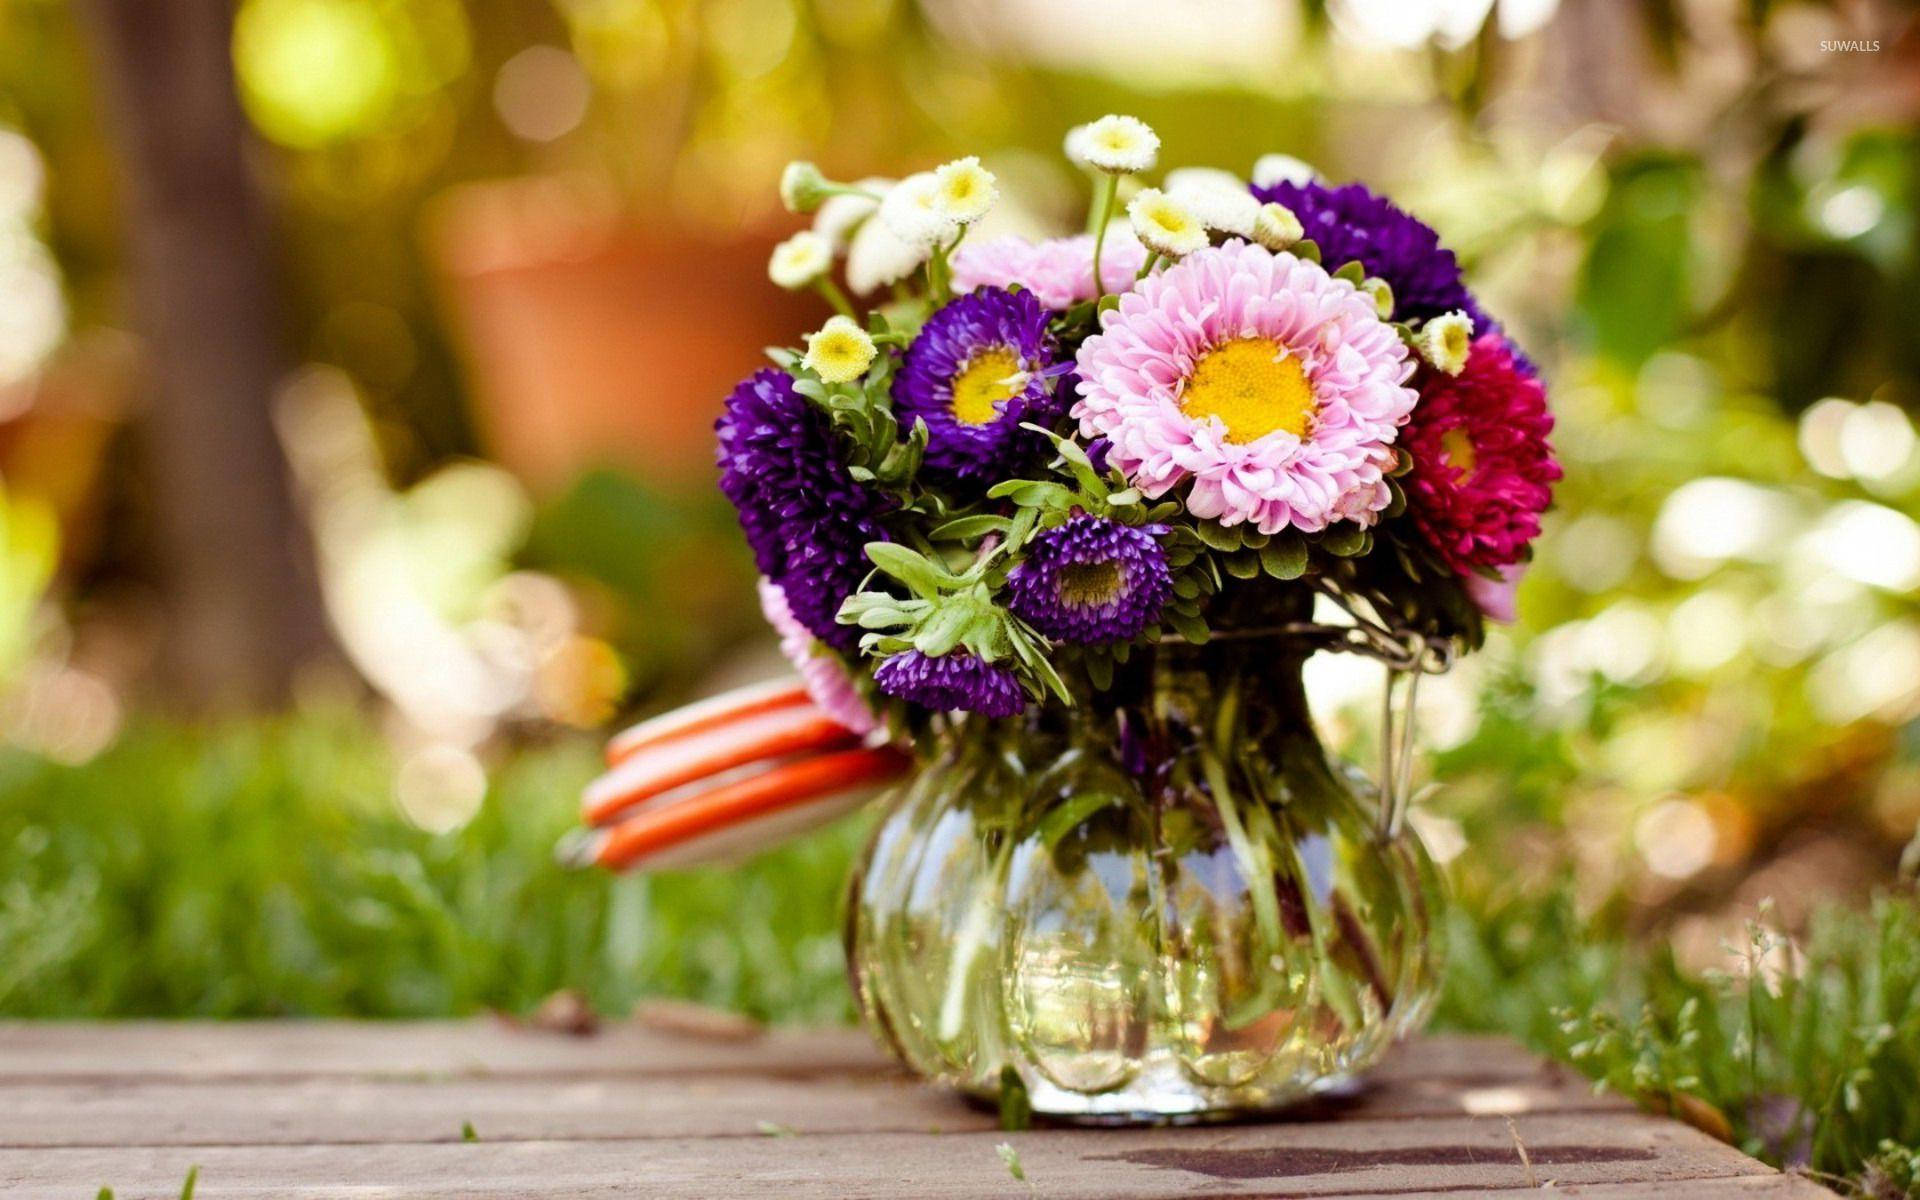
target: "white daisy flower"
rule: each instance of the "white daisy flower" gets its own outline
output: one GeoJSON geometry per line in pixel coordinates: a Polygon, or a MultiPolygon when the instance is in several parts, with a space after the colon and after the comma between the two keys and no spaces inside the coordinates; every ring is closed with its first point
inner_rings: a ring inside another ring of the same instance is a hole
{"type": "Polygon", "coordinates": [[[768,273],[773,283],[787,290],[798,290],[809,286],[831,269],[833,258],[831,243],[818,233],[809,230],[797,233],[776,246],[769,260],[768,273]]]}
{"type": "Polygon", "coordinates": [[[801,364],[814,371],[822,380],[832,383],[845,383],[861,377],[871,365],[877,353],[875,344],[866,331],[850,318],[841,315],[830,318],[821,329],[807,336],[807,349],[801,364]]]}
{"type": "Polygon", "coordinates": [[[1270,202],[1260,206],[1256,218],[1252,239],[1268,249],[1277,252],[1287,250],[1303,238],[1304,230],[1298,218],[1290,209],[1276,202],[1270,202]]]}
{"type": "Polygon", "coordinates": [[[1427,321],[1420,331],[1417,348],[1422,357],[1437,370],[1449,375],[1458,375],[1464,368],[1470,352],[1474,327],[1471,318],[1462,311],[1456,310],[1427,321]]]}
{"type": "Polygon", "coordinates": [[[1210,186],[1226,190],[1243,192],[1247,190],[1247,182],[1229,171],[1220,168],[1201,166],[1178,167],[1167,172],[1161,186],[1164,191],[1175,193],[1195,186],[1210,186]]]}
{"type": "Polygon", "coordinates": [[[943,205],[939,180],[933,172],[920,172],[906,178],[888,192],[879,207],[879,217],[903,242],[930,248],[951,238],[959,226],[943,205]]]}
{"type": "Polygon", "coordinates": [[[1281,183],[1304,184],[1312,181],[1318,177],[1318,173],[1310,164],[1290,155],[1272,153],[1260,157],[1254,164],[1251,175],[1251,182],[1258,187],[1271,187],[1281,183]]]}
{"type": "Polygon", "coordinates": [[[999,197],[996,176],[981,165],[977,157],[969,156],[948,163],[936,169],[934,173],[937,189],[937,205],[952,220],[961,224],[970,224],[984,216],[999,197]]]}
{"type": "Polygon", "coordinates": [[[895,185],[895,180],[870,176],[851,185],[858,191],[834,194],[822,203],[814,218],[813,231],[826,238],[836,254],[845,252],[855,232],[878,209],[879,197],[895,185]]]}
{"type": "Polygon", "coordinates": [[[829,197],[829,182],[812,162],[792,161],[783,171],[779,186],[782,202],[791,211],[797,213],[811,213],[829,197]]]}
{"type": "Polygon", "coordinates": [[[1075,164],[1111,174],[1139,173],[1151,170],[1156,162],[1160,140],[1153,130],[1138,118],[1116,114],[1110,114],[1093,122],[1075,127],[1066,135],[1065,153],[1075,164]]]}
{"type": "Polygon", "coordinates": [[[875,218],[861,223],[851,239],[846,260],[846,283],[856,294],[864,295],[908,277],[931,257],[933,247],[906,242],[896,235],[885,221],[875,218]]]}
{"type": "Polygon", "coordinates": [[[1152,251],[1175,260],[1205,248],[1209,243],[1207,228],[1197,216],[1177,200],[1158,189],[1148,188],[1137,194],[1129,204],[1127,211],[1135,236],[1152,251]]]}
{"type": "Polygon", "coordinates": [[[1260,202],[1236,180],[1232,187],[1224,187],[1214,180],[1196,180],[1167,188],[1167,194],[1193,214],[1207,229],[1254,240],[1260,211],[1260,202]]]}

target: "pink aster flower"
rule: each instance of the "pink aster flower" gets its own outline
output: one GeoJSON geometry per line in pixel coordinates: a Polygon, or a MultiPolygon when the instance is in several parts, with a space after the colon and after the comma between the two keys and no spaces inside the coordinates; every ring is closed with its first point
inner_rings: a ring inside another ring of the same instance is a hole
{"type": "MultiPolygon", "coordinates": [[[[1093,236],[1089,234],[1074,237],[1050,239],[1035,244],[1017,236],[1007,236],[976,244],[965,244],[953,255],[953,287],[958,293],[984,286],[1010,288],[1016,285],[1032,292],[1044,307],[1060,311],[1095,297],[1092,269],[1093,236]]],[[[1101,270],[1107,293],[1120,293],[1131,287],[1146,258],[1146,250],[1132,233],[1117,227],[1111,230],[1102,249],[1101,270]]]]}
{"type": "Polygon", "coordinates": [[[1420,399],[1404,438],[1414,466],[1407,480],[1409,506],[1416,521],[1454,571],[1470,576],[1476,569],[1508,567],[1521,561],[1530,542],[1540,533],[1540,515],[1551,501],[1551,485],[1563,474],[1547,440],[1553,424],[1542,384],[1500,333],[1490,332],[1475,339],[1463,370],[1456,377],[1428,370],[1419,377],[1420,399]]]}
{"type": "Polygon", "coordinates": [[[858,735],[865,736],[877,727],[878,721],[855,688],[847,671],[835,653],[820,645],[813,636],[791,613],[781,588],[763,577],[758,582],[759,597],[763,613],[778,635],[781,650],[798,672],[810,697],[823,712],[858,735]]]}
{"type": "Polygon", "coordinates": [[[1470,574],[1464,577],[1464,586],[1468,596],[1487,618],[1502,623],[1514,623],[1517,619],[1517,591],[1527,565],[1523,563],[1499,568],[1500,579],[1492,580],[1477,574],[1470,574]]]}
{"type": "Polygon", "coordinates": [[[1104,317],[1102,332],[1087,339],[1077,357],[1081,398],[1072,411],[1085,436],[1110,439],[1108,461],[1151,498],[1190,482],[1185,506],[1195,515],[1274,533],[1290,525],[1311,533],[1341,519],[1370,525],[1391,499],[1384,473],[1392,466],[1391,446],[1418,397],[1405,383],[1415,366],[1398,334],[1380,319],[1371,297],[1312,262],[1234,240],[1217,249],[1203,250],[1144,280],[1104,317]]]}

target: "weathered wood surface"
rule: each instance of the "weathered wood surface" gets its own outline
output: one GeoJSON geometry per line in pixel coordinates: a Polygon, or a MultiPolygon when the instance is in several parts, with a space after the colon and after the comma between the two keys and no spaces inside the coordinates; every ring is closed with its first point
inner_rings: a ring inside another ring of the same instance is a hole
{"type": "Polygon", "coordinates": [[[613,1195],[668,1198],[1043,1197],[1118,1200],[1205,1196],[1499,1196],[1549,1185],[1564,1195],[1789,1200],[1828,1194],[1808,1181],[1779,1174],[1694,1130],[1595,1095],[1577,1075],[1494,1038],[1433,1037],[1401,1049],[1360,1096],[1323,1107],[1320,1120],[1178,1129],[999,1131],[992,1116],[905,1077],[853,1030],[708,1039],[626,1025],[579,1038],[482,1020],[462,1023],[0,1024],[0,1195],[90,1198],[104,1185],[121,1198],[177,1195],[189,1166],[199,1166],[198,1197],[543,1197],[613,1195]],[[1014,1181],[995,1147],[1004,1140],[1017,1149],[1028,1183],[1014,1181]]]}

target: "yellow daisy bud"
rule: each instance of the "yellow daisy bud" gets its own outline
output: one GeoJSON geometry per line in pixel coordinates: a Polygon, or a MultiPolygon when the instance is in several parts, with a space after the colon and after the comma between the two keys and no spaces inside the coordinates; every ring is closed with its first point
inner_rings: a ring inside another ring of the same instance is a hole
{"type": "Polygon", "coordinates": [[[1422,357],[1436,369],[1450,375],[1458,375],[1464,368],[1470,352],[1473,332],[1473,322],[1464,312],[1457,310],[1429,320],[1422,328],[1419,337],[1419,350],[1422,357]]]}
{"type": "Polygon", "coordinates": [[[801,365],[812,370],[823,380],[830,383],[844,383],[860,378],[871,365],[877,353],[875,344],[867,332],[847,316],[836,316],[829,319],[820,330],[808,335],[806,352],[801,365]]]}
{"type": "Polygon", "coordinates": [[[773,283],[787,290],[798,290],[809,286],[829,271],[833,262],[832,246],[827,238],[813,231],[802,231],[782,242],[774,250],[769,260],[768,273],[773,283]]]}
{"type": "Polygon", "coordinates": [[[961,224],[969,224],[984,216],[998,198],[997,180],[992,172],[982,167],[977,157],[969,156],[945,164],[934,171],[936,203],[950,219],[961,224]]]}
{"type": "Polygon", "coordinates": [[[1270,202],[1261,206],[1255,220],[1253,240],[1268,249],[1276,252],[1285,251],[1302,239],[1305,233],[1301,223],[1293,211],[1278,203],[1270,202]]]}
{"type": "Polygon", "coordinates": [[[1138,193],[1128,205],[1128,215],[1136,237],[1153,252],[1169,258],[1179,258],[1204,248],[1209,244],[1207,229],[1198,217],[1181,203],[1157,189],[1147,188],[1138,193]]]}
{"type": "Polygon", "coordinates": [[[1147,124],[1132,116],[1110,114],[1095,121],[1072,129],[1065,139],[1065,154],[1077,165],[1116,175],[1150,171],[1157,160],[1160,138],[1147,124]]]}
{"type": "Polygon", "coordinates": [[[917,246],[931,247],[946,241],[958,229],[958,222],[945,210],[939,181],[933,172],[922,172],[907,177],[889,191],[882,200],[878,212],[879,217],[901,241],[917,246]]]}

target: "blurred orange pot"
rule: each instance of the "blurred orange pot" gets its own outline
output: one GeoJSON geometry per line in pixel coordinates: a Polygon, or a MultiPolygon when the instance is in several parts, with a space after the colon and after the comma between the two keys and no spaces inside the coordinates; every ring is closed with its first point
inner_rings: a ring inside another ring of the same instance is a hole
{"type": "Polygon", "coordinates": [[[768,283],[765,264],[778,235],[764,229],[729,237],[660,220],[640,230],[604,189],[558,177],[467,185],[443,195],[429,219],[428,241],[476,407],[475,419],[489,452],[537,491],[552,492],[585,468],[606,465],[625,467],[658,487],[683,491],[712,483],[713,420],[732,384],[764,362],[763,347],[793,343],[826,314],[814,296],[785,293],[768,283]]]}

